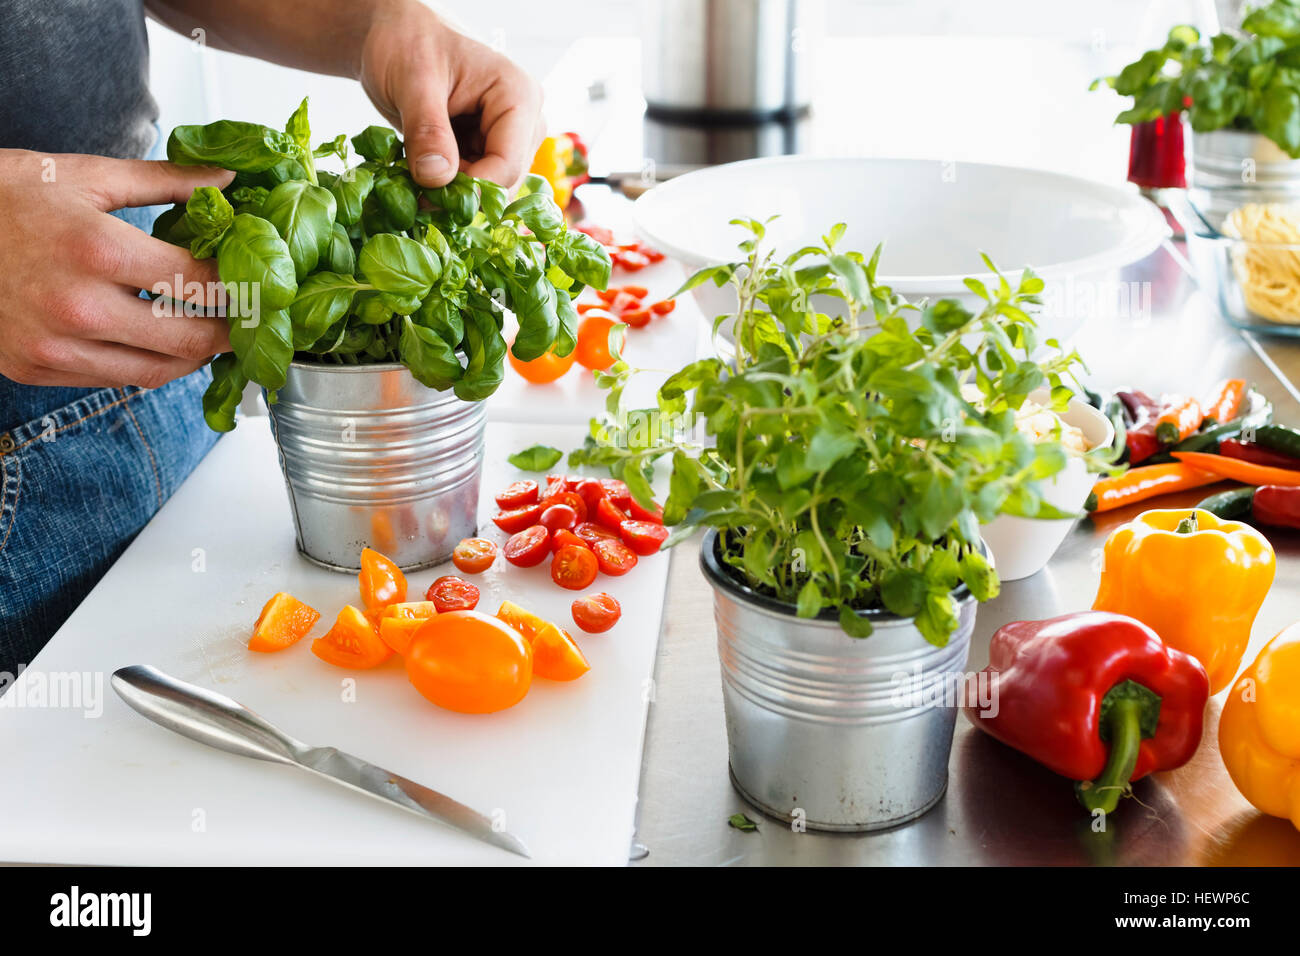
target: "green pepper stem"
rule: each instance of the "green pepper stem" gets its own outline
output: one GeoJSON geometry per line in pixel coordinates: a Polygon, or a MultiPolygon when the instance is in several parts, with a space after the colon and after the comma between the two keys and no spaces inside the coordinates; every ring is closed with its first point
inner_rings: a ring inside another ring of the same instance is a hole
{"type": "Polygon", "coordinates": [[[1196,532],[1198,528],[1197,516],[1194,510],[1189,516],[1181,520],[1174,531],[1179,534],[1187,534],[1196,532]]]}
{"type": "Polygon", "coordinates": [[[1141,719],[1145,705],[1139,699],[1116,699],[1105,716],[1110,744],[1107,762],[1101,774],[1093,781],[1076,784],[1076,791],[1081,804],[1090,811],[1101,810],[1108,814],[1116,809],[1119,799],[1127,789],[1137,761],[1142,734],[1141,719]]]}

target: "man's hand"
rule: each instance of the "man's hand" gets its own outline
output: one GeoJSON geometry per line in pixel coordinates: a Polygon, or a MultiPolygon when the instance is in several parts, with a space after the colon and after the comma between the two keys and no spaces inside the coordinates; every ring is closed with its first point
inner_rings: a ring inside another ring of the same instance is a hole
{"type": "Polygon", "coordinates": [[[544,134],[540,86],[508,58],[446,26],[432,11],[417,1],[378,5],[361,51],[360,78],[364,88],[383,116],[401,130],[412,176],[423,186],[444,186],[461,168],[470,175],[491,180],[509,188],[521,181],[544,134]]]}
{"type": "MultiPolygon", "coordinates": [[[[161,284],[171,290],[177,281],[200,284],[206,293],[218,279],[214,260],[194,261],[188,250],[160,241],[107,213],[117,208],[185,201],[198,185],[228,185],[232,173],[200,167],[182,168],[163,162],[112,159],[85,155],[43,155],[24,150],[0,150],[0,374],[24,384],[94,387],[132,385],[156,387],[195,370],[213,355],[229,349],[225,319],[196,316],[159,316],[136,292],[161,284]]],[[[189,301],[213,306],[208,296],[189,294],[189,301]]]]}

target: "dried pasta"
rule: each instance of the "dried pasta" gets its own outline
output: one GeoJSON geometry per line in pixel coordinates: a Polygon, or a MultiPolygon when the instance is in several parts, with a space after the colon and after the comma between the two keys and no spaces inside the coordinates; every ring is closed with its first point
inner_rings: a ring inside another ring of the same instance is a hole
{"type": "Polygon", "coordinates": [[[1232,249],[1232,266],[1247,307],[1259,317],[1280,323],[1300,324],[1300,226],[1289,207],[1276,203],[1249,203],[1234,209],[1224,222],[1222,230],[1225,235],[1247,241],[1232,249]],[[1275,247],[1269,244],[1293,244],[1294,248],[1275,247]]]}

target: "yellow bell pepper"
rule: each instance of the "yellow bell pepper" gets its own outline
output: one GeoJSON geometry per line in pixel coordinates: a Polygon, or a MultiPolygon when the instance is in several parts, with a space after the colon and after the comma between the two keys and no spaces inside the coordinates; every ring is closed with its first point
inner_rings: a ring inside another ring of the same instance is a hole
{"type": "Polygon", "coordinates": [[[586,148],[575,132],[545,138],[537,149],[529,172],[543,177],[551,184],[556,204],[562,209],[567,208],[575,188],[587,179],[587,163],[586,148]]]}
{"type": "Polygon", "coordinates": [[[1268,815],[1289,819],[1300,830],[1300,623],[1289,626],[1270,641],[1241,676],[1225,701],[1219,725],[1219,749],[1232,780],[1250,803],[1268,815]]]}
{"type": "Polygon", "coordinates": [[[1209,675],[1212,694],[1231,684],[1249,640],[1253,621],[1273,581],[1277,563],[1272,547],[1264,536],[1244,523],[1219,519],[1207,510],[1157,510],[1149,510],[1113,532],[1106,541],[1100,586],[1093,608],[1132,616],[1151,627],[1167,644],[1199,659],[1209,675]]]}

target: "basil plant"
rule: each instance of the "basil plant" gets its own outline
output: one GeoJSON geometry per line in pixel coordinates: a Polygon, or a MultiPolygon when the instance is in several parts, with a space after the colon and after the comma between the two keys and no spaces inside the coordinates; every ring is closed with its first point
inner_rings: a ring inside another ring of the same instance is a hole
{"type": "Polygon", "coordinates": [[[213,381],[202,401],[206,422],[216,431],[231,430],[242,391],[250,380],[273,394],[285,384],[289,364],[295,360],[348,364],[400,362],[424,385],[475,402],[491,395],[503,380],[506,345],[502,333],[504,309],[514,313],[520,329],[510,349],[525,362],[552,350],[565,356],[575,348],[578,315],[573,301],[586,286],[606,288],[612,265],[604,248],[581,232],[569,230],[545,180],[530,175],[513,202],[502,185],[461,174],[442,188],[421,188],[411,177],[395,130],[374,125],[348,141],[344,135],[312,147],[305,99],[282,131],[251,123],[224,120],[201,126],[177,126],[167,144],[168,159],[178,164],[219,166],[237,173],[228,188],[203,187],[156,219],[153,235],[190,249],[195,258],[215,257],[226,296],[232,351],[212,360],[213,381]],[[318,160],[334,159],[337,171],[316,168],[318,160]]]}
{"type": "Polygon", "coordinates": [[[1028,269],[1014,286],[984,258],[996,282],[965,281],[981,306],[973,312],[953,298],[912,306],[876,279],[880,248],[870,257],[837,248],[846,227],[837,224],[819,244],[780,258],[764,244],[764,223],[737,219],[748,232],[739,261],[704,268],[686,282],[681,292],[708,281],[735,288],[738,309],[715,320],[714,331],[729,323],[736,357],[699,359],[671,375],[659,389],[655,408],[624,410],[621,393],[635,370],[621,359],[597,379],[608,390],[605,414],[593,421],[585,446],[570,453],[570,464],[608,466],[643,505],[650,506],[652,464],[664,457],[672,462],[663,520],[676,526],[665,547],[704,526],[718,529],[722,559],[744,585],[790,604],[801,618],[832,614],[851,637],[867,637],[872,623],[860,611],[879,608],[913,619],[926,639],[942,646],[958,624],[954,590],[962,583],[981,602],[996,595],[1000,583],[981,545],[980,525],[1002,514],[1044,518],[1068,517],[1042,499],[1041,483],[1067,466],[1067,453],[1056,434],[1034,442],[1017,428],[1016,413],[1035,389],[1050,387],[1051,407],[1061,412],[1074,394],[1065,381],[1081,363],[1052,340],[1041,341],[1028,309],[1038,304],[1043,282],[1028,269]],[[836,317],[821,310],[837,301],[836,317]]]}

